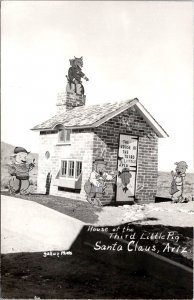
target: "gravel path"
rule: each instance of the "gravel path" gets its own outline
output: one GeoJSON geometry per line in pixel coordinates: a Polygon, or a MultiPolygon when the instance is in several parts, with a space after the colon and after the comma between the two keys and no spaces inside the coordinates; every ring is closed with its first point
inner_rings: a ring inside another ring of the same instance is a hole
{"type": "Polygon", "coordinates": [[[194,201],[190,201],[192,202],[184,203],[173,204],[170,202],[165,202],[149,204],[141,205],[127,205],[115,207],[104,207],[102,211],[96,212],[98,219],[94,224],[100,226],[106,225],[108,226],[126,223],[128,222],[139,223],[146,225],[159,225],[157,224],[165,225],[186,227],[190,227],[194,226],[194,201]]]}

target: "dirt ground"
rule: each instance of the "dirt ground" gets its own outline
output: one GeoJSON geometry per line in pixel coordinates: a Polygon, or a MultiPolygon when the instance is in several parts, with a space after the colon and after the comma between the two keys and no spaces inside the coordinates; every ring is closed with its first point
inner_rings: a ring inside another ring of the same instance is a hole
{"type": "MultiPolygon", "coordinates": [[[[117,265],[109,263],[106,259],[102,260],[97,256],[92,256],[86,249],[77,249],[72,255],[54,256],[50,256],[44,257],[44,252],[28,253],[10,253],[2,255],[2,288],[1,297],[9,299],[33,299],[37,297],[41,299],[193,299],[192,288],[190,285],[182,286],[176,284],[176,277],[179,274],[169,274],[168,278],[162,275],[160,270],[158,272],[161,276],[157,278],[146,268],[139,266],[136,271],[122,267],[122,262],[116,257],[117,265]]],[[[193,202],[181,204],[161,203],[154,204],[113,207],[106,206],[101,209],[89,206],[89,203],[57,197],[42,195],[31,195],[22,197],[27,200],[36,202],[89,224],[96,226],[115,226],[121,223],[123,227],[127,223],[135,227],[137,231],[143,228],[148,232],[161,232],[174,230],[178,232],[181,246],[188,246],[191,251],[185,255],[171,255],[168,257],[187,266],[192,267],[192,235],[193,217],[194,211],[193,202]]]]}
{"type": "MultiPolygon", "coordinates": [[[[111,206],[106,206],[102,208],[94,207],[85,201],[71,200],[67,198],[48,195],[33,194],[28,196],[15,195],[16,198],[22,198],[31,201],[33,201],[67,215],[82,221],[87,224],[93,224],[97,226],[108,226],[127,223],[128,222],[140,222],[145,225],[155,225],[160,224],[174,226],[185,226],[190,227],[194,226],[194,200],[187,203],[182,203],[172,204],[170,201],[158,203],[127,205],[122,205],[117,207],[111,206]]],[[[12,196],[6,191],[1,194],[12,196]]]]}

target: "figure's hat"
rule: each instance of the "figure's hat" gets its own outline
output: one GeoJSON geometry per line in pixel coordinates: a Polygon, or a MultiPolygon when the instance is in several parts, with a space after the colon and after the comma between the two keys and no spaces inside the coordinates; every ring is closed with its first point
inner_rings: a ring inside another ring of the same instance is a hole
{"type": "Polygon", "coordinates": [[[28,152],[25,148],[21,147],[15,147],[14,152],[14,154],[17,154],[21,152],[24,152],[28,154],[31,152],[28,152]]]}
{"type": "Polygon", "coordinates": [[[122,174],[124,172],[130,172],[130,168],[123,168],[122,170],[122,174]]]}
{"type": "MultiPolygon", "coordinates": [[[[107,162],[105,162],[104,157],[105,149],[101,149],[100,153],[101,151],[101,155],[99,154],[98,155],[96,159],[95,157],[95,161],[94,159],[93,163],[102,163],[107,164],[107,162]]],[[[99,152],[98,150],[98,154],[99,152]]]]}
{"type": "Polygon", "coordinates": [[[102,163],[107,164],[107,161],[106,163],[103,157],[97,157],[94,161],[93,163],[102,163]]]}

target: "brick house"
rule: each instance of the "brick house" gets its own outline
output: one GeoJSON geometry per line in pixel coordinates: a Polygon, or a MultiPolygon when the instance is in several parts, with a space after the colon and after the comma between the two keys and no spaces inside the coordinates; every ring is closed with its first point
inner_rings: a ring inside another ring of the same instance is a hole
{"type": "Polygon", "coordinates": [[[106,168],[107,174],[119,169],[121,175],[123,168],[130,168],[131,175],[130,183],[125,181],[125,176],[117,176],[114,180],[107,182],[107,191],[102,200],[105,203],[117,201],[124,202],[134,200],[138,202],[150,202],[154,201],[157,189],[158,165],[158,138],[163,138],[168,136],[164,130],[137,99],[130,100],[113,103],[108,103],[93,105],[85,105],[85,95],[80,96],[67,92],[58,94],[57,105],[57,114],[53,117],[39,125],[35,126],[32,130],[39,131],[40,143],[37,186],[38,192],[45,193],[46,189],[45,185],[48,178],[48,172],[52,175],[50,190],[50,194],[67,197],[72,199],[85,200],[86,196],[84,185],[92,172],[94,159],[99,156],[99,152],[103,151],[103,157],[107,164],[106,168]]]}

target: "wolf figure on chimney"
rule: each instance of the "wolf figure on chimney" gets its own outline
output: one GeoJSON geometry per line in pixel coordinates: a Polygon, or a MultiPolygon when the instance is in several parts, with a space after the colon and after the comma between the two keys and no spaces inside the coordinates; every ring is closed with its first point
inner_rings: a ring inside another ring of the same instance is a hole
{"type": "Polygon", "coordinates": [[[71,92],[75,93],[79,95],[84,95],[84,87],[83,87],[81,79],[83,78],[87,81],[89,80],[82,71],[83,63],[83,57],[77,58],[74,55],[74,59],[70,59],[70,64],[71,66],[68,71],[68,76],[66,76],[68,81],[68,83],[66,89],[67,92],[71,92]]]}

